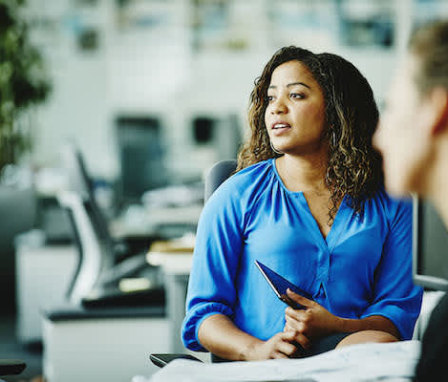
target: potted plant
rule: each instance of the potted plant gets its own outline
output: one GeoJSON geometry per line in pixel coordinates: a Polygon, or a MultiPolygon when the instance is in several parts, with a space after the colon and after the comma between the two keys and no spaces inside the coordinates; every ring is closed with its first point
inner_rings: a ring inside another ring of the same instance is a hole
{"type": "Polygon", "coordinates": [[[35,196],[31,189],[19,189],[10,184],[1,181],[6,168],[18,163],[23,155],[31,146],[30,132],[33,126],[29,113],[33,106],[44,101],[49,94],[50,86],[44,70],[42,57],[37,49],[30,43],[28,27],[20,13],[24,5],[24,0],[0,0],[0,267],[1,271],[0,284],[0,297],[3,312],[14,311],[15,294],[14,281],[14,255],[13,239],[17,233],[30,229],[35,222],[33,212],[36,203],[29,202],[35,196]]]}
{"type": "Polygon", "coordinates": [[[26,126],[25,117],[31,107],[45,100],[50,90],[50,86],[44,70],[42,57],[39,52],[29,41],[28,24],[19,16],[24,4],[24,0],[0,0],[0,173],[6,164],[16,164],[25,151],[30,148],[29,129],[33,126],[26,126]]]}

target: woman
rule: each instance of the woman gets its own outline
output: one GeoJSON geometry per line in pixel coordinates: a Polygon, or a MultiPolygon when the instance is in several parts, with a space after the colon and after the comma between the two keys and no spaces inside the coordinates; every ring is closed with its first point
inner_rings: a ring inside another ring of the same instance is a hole
{"type": "MultiPolygon", "coordinates": [[[[429,24],[420,28],[411,39],[409,53],[392,88],[385,115],[375,139],[375,143],[384,155],[386,187],[397,195],[404,195],[410,191],[431,200],[440,214],[446,226],[448,227],[448,113],[448,21],[429,24]]],[[[448,367],[448,297],[444,296],[433,312],[422,341],[422,355],[416,370],[417,381],[436,381],[445,378],[448,367]]]]}
{"type": "Polygon", "coordinates": [[[340,346],[368,341],[387,342],[410,338],[420,307],[422,290],[413,286],[411,278],[411,204],[392,200],[382,191],[380,158],[370,145],[378,118],[378,113],[370,86],[356,68],[344,59],[330,54],[316,54],[293,46],[277,51],[267,64],[252,93],[249,113],[252,136],[239,155],[239,171],[222,185],[211,197],[205,207],[199,223],[187,298],[187,313],[182,330],[183,342],[192,350],[207,350],[227,360],[255,360],[300,356],[314,354],[340,346]],[[289,297],[305,306],[305,310],[294,310],[278,300],[255,266],[254,260],[259,260],[314,297],[312,301],[290,292],[289,297]]]}

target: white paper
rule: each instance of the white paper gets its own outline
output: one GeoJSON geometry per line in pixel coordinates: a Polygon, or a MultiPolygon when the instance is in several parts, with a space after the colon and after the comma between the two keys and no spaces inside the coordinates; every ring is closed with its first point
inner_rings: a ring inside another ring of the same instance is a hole
{"type": "Polygon", "coordinates": [[[288,359],[245,362],[215,363],[200,363],[183,359],[173,361],[149,378],[139,376],[133,377],[132,382],[195,382],[228,381],[315,381],[319,382],[376,381],[400,382],[411,381],[420,352],[420,341],[403,341],[394,343],[378,344],[361,344],[335,350],[315,356],[301,359],[288,359]]]}

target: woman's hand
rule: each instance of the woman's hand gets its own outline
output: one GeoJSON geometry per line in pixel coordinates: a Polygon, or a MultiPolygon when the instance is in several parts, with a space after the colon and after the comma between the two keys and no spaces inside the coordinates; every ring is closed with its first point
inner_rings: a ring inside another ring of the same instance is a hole
{"type": "MultiPolygon", "coordinates": [[[[297,334],[291,331],[289,332],[284,332],[278,333],[266,341],[260,341],[253,345],[249,350],[246,357],[247,360],[260,360],[284,358],[293,358],[300,357],[301,353],[298,346],[295,343],[297,334]]],[[[304,335],[303,337],[307,341],[301,340],[309,346],[309,342],[304,335]]]]}
{"type": "Polygon", "coordinates": [[[285,315],[286,323],[284,328],[284,332],[295,333],[295,340],[300,343],[303,337],[312,339],[340,331],[341,319],[331,313],[319,304],[295,293],[288,289],[287,292],[287,297],[305,307],[305,309],[295,309],[288,307],[285,311],[285,315]]]}

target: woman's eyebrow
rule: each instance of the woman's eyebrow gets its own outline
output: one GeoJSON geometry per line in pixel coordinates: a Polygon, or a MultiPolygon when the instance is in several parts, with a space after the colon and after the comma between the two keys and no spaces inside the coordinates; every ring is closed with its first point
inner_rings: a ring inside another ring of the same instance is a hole
{"type": "Polygon", "coordinates": [[[307,89],[311,89],[312,88],[308,85],[302,82],[293,82],[295,83],[291,83],[287,85],[287,87],[291,87],[294,86],[299,85],[309,88],[307,89]]]}
{"type": "MultiPolygon", "coordinates": [[[[312,88],[308,85],[302,82],[293,82],[295,83],[290,83],[286,85],[286,87],[290,87],[300,85],[305,87],[309,89],[311,89],[312,88]]],[[[275,89],[278,87],[275,85],[271,85],[267,88],[270,89],[275,89]]]]}

